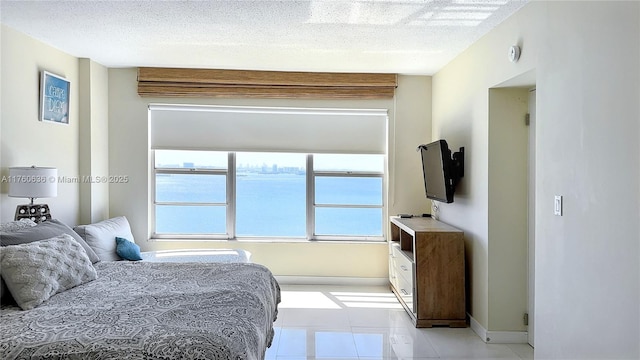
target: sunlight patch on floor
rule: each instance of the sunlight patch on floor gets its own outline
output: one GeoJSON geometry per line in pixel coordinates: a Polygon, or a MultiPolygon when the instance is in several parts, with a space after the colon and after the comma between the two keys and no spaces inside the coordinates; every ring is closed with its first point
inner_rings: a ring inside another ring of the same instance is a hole
{"type": "Polygon", "coordinates": [[[281,308],[298,308],[321,309],[339,309],[343,308],[326,295],[319,291],[281,291],[281,302],[278,307],[281,308]]]}

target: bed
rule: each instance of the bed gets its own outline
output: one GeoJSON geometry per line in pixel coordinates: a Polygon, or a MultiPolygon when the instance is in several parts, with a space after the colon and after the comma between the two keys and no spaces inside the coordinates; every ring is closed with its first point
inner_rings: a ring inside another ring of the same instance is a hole
{"type": "MultiPolygon", "coordinates": [[[[25,311],[16,305],[3,305],[0,311],[0,359],[43,359],[47,358],[90,359],[262,359],[273,338],[273,323],[277,316],[277,306],[280,300],[280,291],[277,281],[265,266],[248,262],[216,262],[98,261],[92,264],[88,257],[70,261],[74,264],[84,261],[89,263],[96,273],[94,279],[56,293],[33,308],[25,311]]],[[[26,244],[33,247],[43,243],[63,246],[61,253],[83,253],[82,246],[76,241],[68,242],[68,234],[55,238],[26,244]],[[66,248],[70,242],[75,250],[66,248]]],[[[1,255],[3,279],[8,280],[7,250],[18,248],[3,244],[1,255]]],[[[7,281],[13,295],[16,285],[7,281]]]]}

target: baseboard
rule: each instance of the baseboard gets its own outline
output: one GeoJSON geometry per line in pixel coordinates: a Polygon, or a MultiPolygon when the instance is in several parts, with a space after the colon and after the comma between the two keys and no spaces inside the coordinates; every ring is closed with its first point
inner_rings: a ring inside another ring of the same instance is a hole
{"type": "Polygon", "coordinates": [[[280,284],[287,285],[338,285],[361,286],[372,286],[389,285],[389,278],[372,278],[350,277],[332,277],[310,276],[274,276],[280,284]]]}
{"type": "Polygon", "coordinates": [[[528,343],[528,333],[525,331],[488,331],[477,321],[469,314],[470,322],[470,327],[483,341],[487,343],[506,344],[517,344],[521,343],[524,344],[528,343]]]}
{"type": "Polygon", "coordinates": [[[487,338],[486,333],[487,335],[487,330],[469,314],[468,313],[469,319],[470,327],[485,343],[487,338]]]}

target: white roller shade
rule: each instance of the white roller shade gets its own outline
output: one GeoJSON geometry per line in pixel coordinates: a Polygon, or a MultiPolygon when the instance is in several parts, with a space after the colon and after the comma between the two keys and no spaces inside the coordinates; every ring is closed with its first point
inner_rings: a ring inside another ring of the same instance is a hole
{"type": "Polygon", "coordinates": [[[218,106],[182,105],[161,105],[151,104],[149,108],[150,130],[150,141],[153,149],[182,149],[236,151],[272,151],[318,153],[345,153],[382,154],[386,152],[387,136],[387,109],[328,109],[218,106]]]}

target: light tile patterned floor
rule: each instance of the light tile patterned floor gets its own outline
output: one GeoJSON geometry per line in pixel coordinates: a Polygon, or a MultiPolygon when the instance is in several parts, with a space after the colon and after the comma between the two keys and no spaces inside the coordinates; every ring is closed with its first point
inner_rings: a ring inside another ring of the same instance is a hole
{"type": "Polygon", "coordinates": [[[409,317],[386,286],[326,286],[304,285],[282,285],[282,301],[275,326],[276,334],[272,345],[266,353],[266,359],[431,359],[435,358],[448,359],[533,359],[533,350],[528,344],[485,344],[470,328],[456,329],[444,328],[416,329],[410,321],[409,317]]]}

